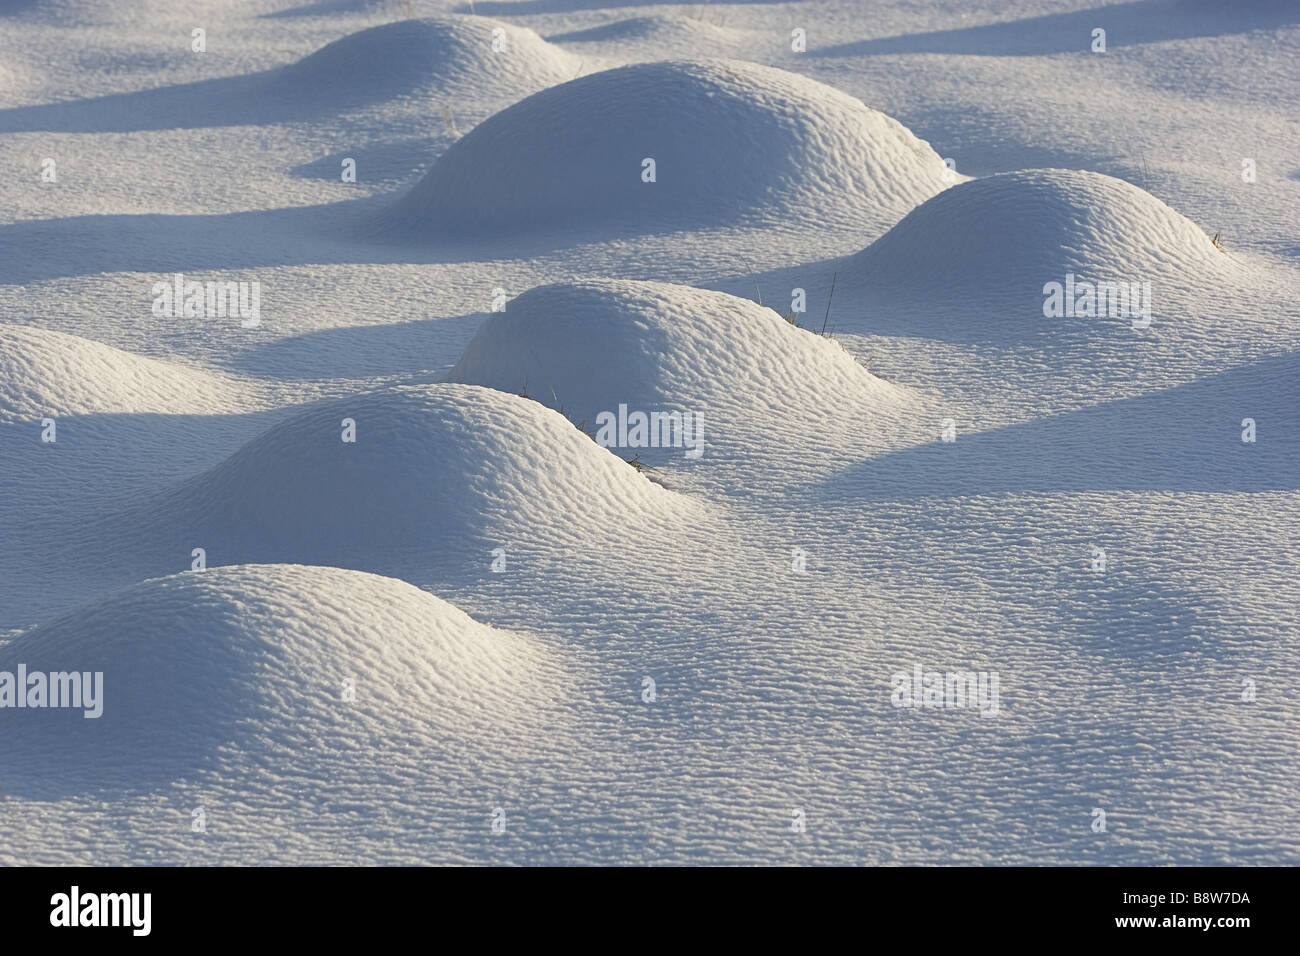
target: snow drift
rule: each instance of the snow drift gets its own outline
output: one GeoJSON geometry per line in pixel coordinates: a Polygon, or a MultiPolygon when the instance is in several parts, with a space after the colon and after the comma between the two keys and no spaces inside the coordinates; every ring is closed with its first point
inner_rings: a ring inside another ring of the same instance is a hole
{"type": "Polygon", "coordinates": [[[29,421],[47,416],[139,412],[213,414],[246,407],[233,384],[212,373],[139,356],[88,339],[36,327],[0,326],[0,422],[29,421]]]}
{"type": "Polygon", "coordinates": [[[1049,169],[1010,172],[960,184],[920,205],[852,261],[873,283],[893,287],[953,289],[969,292],[1058,279],[1069,270],[1093,277],[1113,275],[1136,278],[1150,274],[1221,275],[1230,261],[1195,224],[1137,186],[1109,176],[1091,172],[1049,169]]]}
{"type": "Polygon", "coordinates": [[[545,42],[531,30],[479,17],[450,15],[443,17],[390,22],[351,33],[292,63],[256,72],[89,98],[17,108],[0,112],[0,122],[13,131],[50,130],[73,132],[180,129],[303,122],[345,111],[376,107],[387,110],[403,106],[422,111],[441,128],[440,110],[450,105],[455,117],[479,117],[546,86],[574,78],[582,67],[582,60],[545,42]]]}
{"type": "Polygon", "coordinates": [[[349,34],[278,72],[273,81],[286,92],[297,90],[316,99],[346,104],[424,92],[512,98],[573,78],[582,66],[578,58],[546,42],[532,30],[483,17],[452,15],[442,17],[413,19],[384,24],[349,34]]]}
{"type": "Polygon", "coordinates": [[[480,624],[449,603],[398,580],[334,568],[285,565],[248,565],[189,572],[147,581],[29,630],[0,649],[0,672],[85,673],[79,707],[53,708],[0,708],[0,757],[35,760],[60,783],[61,770],[82,786],[118,779],[144,784],[200,765],[219,747],[258,749],[289,744],[306,763],[314,754],[372,748],[374,741],[419,736],[430,754],[447,749],[452,739],[488,725],[523,729],[531,698],[541,697],[537,680],[548,666],[546,653],[527,638],[480,624]],[[102,673],[96,718],[87,718],[85,704],[96,672],[102,673]]]}
{"type": "Polygon", "coordinates": [[[838,296],[833,318],[857,324],[865,314],[872,331],[900,334],[933,333],[948,338],[987,341],[1026,335],[1051,335],[1054,341],[1131,341],[1134,330],[1156,336],[1173,321],[1184,330],[1210,300],[1230,297],[1244,274],[1244,265],[1216,247],[1199,227],[1146,191],[1116,178],[1091,172],[1050,169],[1011,172],[962,183],[921,204],[879,239],[841,265],[843,296],[838,296]]]}
{"type": "Polygon", "coordinates": [[[486,120],[448,150],[392,211],[394,229],[425,235],[532,231],[562,225],[643,230],[685,228],[787,216],[809,221],[852,213],[887,225],[944,187],[944,165],[936,153],[899,123],[838,90],[786,71],[730,60],[648,62],[596,73],[537,93],[486,120]]]}
{"type": "Polygon", "coordinates": [[[406,554],[485,567],[490,548],[517,542],[575,545],[646,530],[647,524],[668,523],[678,508],[676,496],[654,484],[538,402],[488,389],[461,385],[402,386],[323,403],[269,429],[218,466],[175,489],[157,509],[162,528],[186,529],[178,540],[206,545],[212,561],[288,560],[356,567],[406,554]],[[350,426],[355,429],[355,442],[343,440],[350,426]]]}
{"type": "MultiPolygon", "coordinates": [[[[874,377],[835,342],[789,323],[770,308],[724,293],[658,282],[614,280],[588,280],[534,288],[485,321],[450,374],[450,380],[527,393],[593,432],[600,412],[616,412],[621,404],[633,411],[675,411],[704,418],[705,457],[766,458],[788,447],[788,439],[857,445],[887,442],[915,404],[909,392],[874,377]]],[[[682,449],[651,449],[642,453],[656,462],[682,461],[682,449]]]]}

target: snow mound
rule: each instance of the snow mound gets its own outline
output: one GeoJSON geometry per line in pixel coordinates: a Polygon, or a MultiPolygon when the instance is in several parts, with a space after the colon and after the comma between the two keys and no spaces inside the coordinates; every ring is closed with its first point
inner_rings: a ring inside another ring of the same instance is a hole
{"type": "Polygon", "coordinates": [[[482,17],[451,15],[443,17],[403,20],[351,33],[283,69],[276,82],[342,104],[421,92],[517,96],[574,78],[582,63],[577,57],[547,43],[535,31],[482,17]]]}
{"type": "Polygon", "coordinates": [[[105,773],[151,782],[199,765],[219,747],[260,749],[266,744],[291,742],[303,762],[315,751],[373,747],[376,741],[416,733],[445,749],[447,735],[464,734],[478,725],[518,724],[549,657],[526,637],[479,624],[452,605],[399,580],[335,568],[286,565],[244,565],[184,573],[147,581],[27,631],[0,649],[0,671],[55,672],[102,673],[101,716],[87,720],[84,696],[78,709],[0,709],[0,751],[19,761],[34,754],[43,772],[62,768],[86,784],[104,782],[105,773]]]}
{"type": "Polygon", "coordinates": [[[213,414],[244,407],[232,384],[204,370],[182,367],[136,355],[88,339],[35,327],[0,326],[0,422],[27,421],[47,416],[112,413],[140,413],[213,414]]]}
{"type": "Polygon", "coordinates": [[[898,122],[836,89],[779,69],[731,60],[644,62],[596,73],[542,91],[494,115],[454,144],[392,211],[395,227],[426,235],[533,231],[563,225],[649,229],[670,229],[769,220],[783,215],[872,218],[886,226],[944,187],[942,159],[898,122]],[[654,182],[647,182],[646,159],[654,159],[654,182]]]}
{"type": "Polygon", "coordinates": [[[575,545],[646,530],[646,523],[671,520],[678,499],[596,444],[559,415],[528,399],[484,388],[445,384],[401,387],[321,403],[268,430],[218,466],[176,488],[158,510],[166,527],[182,529],[220,563],[260,560],[286,560],[346,566],[388,567],[395,556],[418,556],[485,567],[484,555],[494,547],[520,541],[575,545]],[[355,426],[355,441],[344,441],[349,421],[355,426]]]}
{"type": "MultiPolygon", "coordinates": [[[[523,390],[595,434],[600,412],[617,414],[621,403],[631,412],[677,411],[703,417],[705,456],[765,457],[765,452],[783,454],[788,445],[773,435],[797,433],[799,441],[861,443],[895,430],[897,421],[913,403],[909,392],[874,377],[834,341],[791,324],[770,308],[724,293],[658,282],[615,280],[588,280],[534,288],[485,321],[450,374],[451,380],[516,392],[523,390]]],[[[650,461],[682,460],[686,447],[643,451],[650,461]]]]}
{"type": "Polygon", "coordinates": [[[1223,275],[1230,261],[1196,225],[1147,192],[1122,180],[1092,172],[1049,169],[1011,172],[962,183],[921,204],[852,261],[871,285],[932,291],[947,288],[965,292],[990,291],[1062,280],[1068,271],[1090,280],[1115,278],[1135,281],[1157,275],[1223,275]]]}

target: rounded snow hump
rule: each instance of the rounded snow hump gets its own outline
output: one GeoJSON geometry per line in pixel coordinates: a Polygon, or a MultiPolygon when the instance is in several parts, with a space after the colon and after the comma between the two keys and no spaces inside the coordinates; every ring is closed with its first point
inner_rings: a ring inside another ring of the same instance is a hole
{"type": "Polygon", "coordinates": [[[389,230],[420,239],[459,235],[543,232],[556,228],[646,232],[769,221],[774,217],[876,219],[884,228],[947,185],[942,158],[898,122],[838,90],[793,73],[730,59],[640,63],[596,73],[538,92],[487,119],[446,151],[427,174],[389,210],[389,230]]]}
{"type": "MultiPolygon", "coordinates": [[[[910,391],[874,377],[833,340],[795,325],[772,309],[726,293],[661,282],[592,279],[533,288],[486,319],[450,374],[451,380],[528,393],[593,434],[625,405],[628,413],[660,416],[646,437],[656,444],[636,451],[655,464],[686,464],[708,470],[719,459],[741,465],[760,460],[769,472],[773,456],[784,459],[791,441],[844,451],[885,444],[910,420],[916,399],[910,391]]],[[[803,462],[784,464],[804,468],[817,456],[809,452],[803,462]]]]}
{"type": "Polygon", "coordinates": [[[155,508],[163,527],[183,529],[225,562],[294,561],[355,567],[400,556],[425,558],[451,566],[480,566],[483,554],[504,540],[590,546],[637,528],[652,533],[670,526],[685,503],[577,430],[560,415],[523,396],[455,383],[398,387],[319,403],[276,425],[212,469],[174,488],[155,508]]]}
{"type": "Polygon", "coordinates": [[[295,762],[344,757],[350,752],[371,752],[374,738],[395,747],[421,740],[429,754],[472,743],[472,735],[494,727],[527,730],[531,701],[547,697],[540,680],[555,676],[547,651],[525,636],[480,624],[452,605],[401,580],[337,568],[277,564],[221,567],[148,580],[28,630],[0,649],[0,676],[27,671],[26,708],[1,708],[0,758],[37,760],[50,773],[33,776],[33,787],[143,786],[216,760],[218,748],[252,754],[254,764],[292,751],[295,762]],[[44,692],[33,699],[33,680],[44,692]]]}
{"type": "Polygon", "coordinates": [[[512,98],[573,78],[581,68],[581,59],[548,43],[529,29],[478,16],[450,15],[441,17],[402,20],[375,26],[344,36],[278,72],[275,81],[286,90],[298,89],[315,99],[329,99],[343,105],[426,91],[512,98]]]}
{"type": "Polygon", "coordinates": [[[41,328],[22,326],[0,326],[0,422],[38,419],[45,416],[143,412],[211,414],[216,412],[240,410],[249,404],[237,385],[205,370],[181,366],[120,350],[96,341],[41,328]]]}
{"type": "Polygon", "coordinates": [[[1127,343],[1135,334],[1157,336],[1174,320],[1185,329],[1207,300],[1229,298],[1252,270],[1220,248],[1195,224],[1140,187],[1100,173],[1057,169],[1035,169],[1005,173],[961,183],[918,206],[879,239],[841,264],[839,274],[845,295],[837,300],[834,318],[856,325],[885,334],[933,334],[960,341],[1010,342],[1026,336],[1051,335],[1055,341],[1108,339],[1127,343]],[[856,312],[846,311],[840,303],[856,303],[856,312]]]}
{"type": "Polygon", "coordinates": [[[1135,276],[1155,272],[1205,273],[1224,269],[1229,261],[1198,226],[1144,190],[1125,181],[1099,173],[1056,169],[1033,169],[1000,174],[959,184],[919,205],[852,261],[874,283],[894,287],[972,289],[1022,280],[1039,285],[1065,271],[1135,276]]]}

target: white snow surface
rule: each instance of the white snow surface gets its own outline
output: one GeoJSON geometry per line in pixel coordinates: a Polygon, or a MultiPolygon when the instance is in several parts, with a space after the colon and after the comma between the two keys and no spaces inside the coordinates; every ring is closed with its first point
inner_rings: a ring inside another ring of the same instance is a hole
{"type": "Polygon", "coordinates": [[[841,463],[859,459],[867,451],[909,445],[909,424],[919,416],[921,399],[909,390],[878,379],[830,339],[794,325],[771,309],[728,294],[657,282],[599,279],[533,288],[484,321],[449,376],[450,380],[528,394],[596,436],[601,413],[617,416],[620,404],[630,411],[679,413],[698,421],[710,467],[685,469],[688,445],[641,449],[642,460],[673,472],[681,480],[709,480],[735,492],[753,493],[754,479],[773,467],[771,456],[786,459],[791,443],[803,445],[798,466],[832,468],[836,450],[841,463]]]}
{"type": "Polygon", "coordinates": [[[579,0],[411,0],[0,0],[0,524],[0,703],[6,672],[103,672],[103,710],[0,707],[0,864],[1294,864],[1300,861],[1300,577],[1300,70],[1300,8],[1285,2],[982,0],[971,3],[745,2],[682,6],[579,0]],[[988,671],[999,676],[999,710],[895,707],[895,674],[988,671]],[[600,445],[596,417],[620,409],[700,415],[703,451],[600,445]],[[153,289],[184,280],[260,283],[260,321],[158,314],[153,289]],[[1044,314],[1045,285],[1067,279],[1149,283],[1151,318],[1044,314]]]}
{"type": "Polygon", "coordinates": [[[959,291],[974,295],[982,284],[1002,289],[1022,273],[1027,278],[1073,271],[1101,277],[1174,273],[1181,282],[1209,281],[1226,271],[1228,259],[1197,226],[1139,187],[1102,174],[1064,170],[1026,170],[986,177],[957,185],[917,207],[858,258],[872,283],[913,284],[920,294],[931,294],[949,283],[966,286],[959,291]]]}
{"type": "Polygon", "coordinates": [[[592,74],[538,93],[487,120],[446,152],[392,214],[407,228],[432,234],[595,227],[627,231],[688,228],[742,221],[755,216],[839,216],[846,205],[887,223],[942,188],[945,167],[937,154],[893,119],[832,88],[795,74],[745,62],[704,60],[641,63],[592,74]]]}
{"type": "Polygon", "coordinates": [[[28,422],[44,416],[80,416],[108,413],[215,413],[235,411],[250,403],[246,392],[220,374],[136,355],[95,341],[41,328],[9,325],[0,328],[0,420],[7,423],[28,422]]]}
{"type": "Polygon", "coordinates": [[[164,764],[199,762],[219,747],[236,741],[245,759],[262,757],[258,738],[280,740],[293,736],[310,742],[299,757],[340,757],[320,744],[328,738],[355,739],[359,720],[369,733],[390,739],[401,733],[425,735],[424,745],[469,746],[483,724],[522,730],[534,716],[540,689],[557,678],[545,652],[523,637],[479,624],[451,605],[402,581],[336,568],[277,564],[222,567],[150,580],[30,630],[3,648],[8,671],[21,661],[31,669],[61,671],[69,660],[100,673],[116,699],[98,719],[60,710],[34,722],[13,709],[4,709],[5,739],[12,760],[42,763],[46,772],[30,783],[35,788],[139,787],[164,764]],[[374,684],[354,700],[344,699],[348,679],[374,684]],[[422,702],[423,720],[401,702],[412,696],[422,702]],[[304,605],[302,594],[313,593],[318,599],[304,605]],[[59,780],[48,772],[58,765],[59,780]]]}
{"type": "Polygon", "coordinates": [[[296,554],[337,563],[432,552],[445,561],[470,563],[510,535],[592,548],[612,533],[647,532],[688,518],[699,506],[661,488],[534,401],[492,389],[450,384],[408,386],[322,403],[271,428],[215,468],[183,484],[153,505],[154,519],[169,531],[195,521],[194,536],[222,543],[224,553],[263,548],[284,561],[296,554]],[[350,421],[360,431],[355,442],[340,440],[350,421]]]}
{"type": "Polygon", "coordinates": [[[573,78],[582,67],[582,59],[547,43],[532,30],[476,16],[451,16],[384,23],[343,37],[284,69],[275,81],[284,87],[282,95],[337,101],[364,97],[376,99],[419,93],[427,98],[452,93],[482,97],[493,95],[515,98],[573,78]]]}

